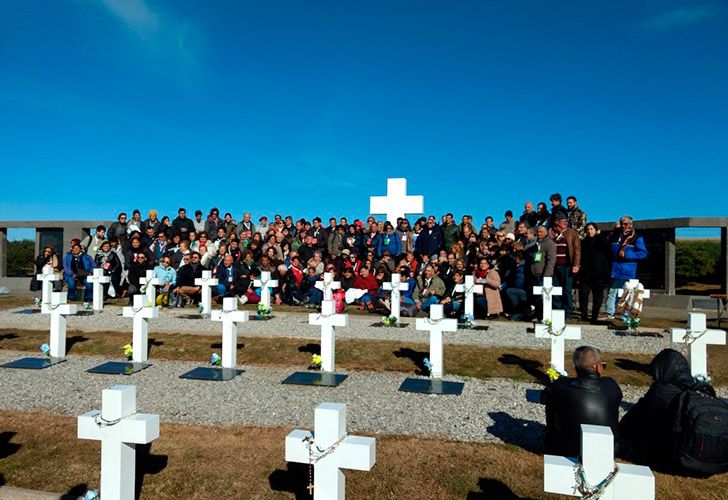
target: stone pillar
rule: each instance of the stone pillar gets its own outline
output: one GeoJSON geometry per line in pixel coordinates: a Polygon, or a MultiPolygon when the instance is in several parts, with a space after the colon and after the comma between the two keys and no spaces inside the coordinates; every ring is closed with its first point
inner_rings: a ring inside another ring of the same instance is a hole
{"type": "Polygon", "coordinates": [[[7,277],[7,228],[0,227],[0,277],[7,277]]]}
{"type": "Polygon", "coordinates": [[[676,291],[675,264],[676,254],[676,229],[667,229],[665,232],[664,248],[665,252],[664,257],[664,283],[665,293],[669,295],[674,295],[676,291]]]}
{"type": "Polygon", "coordinates": [[[728,293],[728,227],[721,227],[721,240],[720,238],[721,250],[720,259],[718,267],[721,284],[721,293],[728,293]]]}

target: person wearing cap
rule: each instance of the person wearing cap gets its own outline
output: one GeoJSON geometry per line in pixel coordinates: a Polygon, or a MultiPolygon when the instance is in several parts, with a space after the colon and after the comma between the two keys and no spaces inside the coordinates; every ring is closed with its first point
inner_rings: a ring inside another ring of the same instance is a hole
{"type": "Polygon", "coordinates": [[[142,221],[142,228],[145,232],[147,227],[153,227],[155,236],[159,232],[160,221],[158,218],[157,212],[155,209],[151,209],[148,214],[148,218],[142,221]]]}
{"type": "Polygon", "coordinates": [[[562,295],[554,297],[554,307],[565,311],[566,319],[573,316],[573,299],[572,292],[574,275],[579,273],[581,257],[581,241],[577,232],[573,229],[568,227],[568,216],[565,212],[558,209],[555,213],[553,226],[550,230],[550,235],[556,246],[556,257],[554,269],[554,286],[562,287],[562,295]]]}
{"type": "Polygon", "coordinates": [[[268,220],[267,216],[261,216],[259,219],[259,224],[260,230],[261,232],[265,232],[267,230],[268,226],[268,220]]]}

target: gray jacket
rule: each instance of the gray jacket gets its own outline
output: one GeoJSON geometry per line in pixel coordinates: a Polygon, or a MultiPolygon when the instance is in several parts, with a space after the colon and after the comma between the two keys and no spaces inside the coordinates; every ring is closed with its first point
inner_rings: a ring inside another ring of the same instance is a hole
{"type": "Polygon", "coordinates": [[[552,277],[556,260],[556,244],[548,236],[542,240],[537,241],[534,245],[529,248],[526,255],[531,275],[535,277],[552,277]],[[542,257],[540,262],[535,262],[535,257],[538,251],[542,252],[542,257]]]}

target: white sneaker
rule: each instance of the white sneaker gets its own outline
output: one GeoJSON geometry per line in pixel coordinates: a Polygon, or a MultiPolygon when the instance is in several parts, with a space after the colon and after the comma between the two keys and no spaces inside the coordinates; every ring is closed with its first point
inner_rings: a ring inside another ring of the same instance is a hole
{"type": "Polygon", "coordinates": [[[248,300],[247,296],[243,295],[243,296],[238,297],[239,303],[241,304],[245,304],[249,301],[248,300]]]}

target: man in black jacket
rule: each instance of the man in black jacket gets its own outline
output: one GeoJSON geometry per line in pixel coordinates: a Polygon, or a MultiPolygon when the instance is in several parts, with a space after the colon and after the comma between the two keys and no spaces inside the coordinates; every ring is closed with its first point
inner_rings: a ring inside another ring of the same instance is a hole
{"type": "Polygon", "coordinates": [[[176,233],[180,235],[183,240],[189,240],[188,233],[195,230],[193,221],[186,217],[186,208],[179,208],[178,213],[178,217],[173,220],[172,225],[176,233]]]}
{"type": "Polygon", "coordinates": [[[541,400],[546,406],[545,453],[569,457],[578,456],[580,452],[581,424],[590,424],[611,427],[617,445],[618,427],[618,412],[622,397],[622,392],[617,383],[611,378],[603,376],[605,368],[599,349],[589,346],[581,346],[576,349],[573,356],[574,365],[577,373],[577,378],[561,377],[545,388],[541,400]]]}

